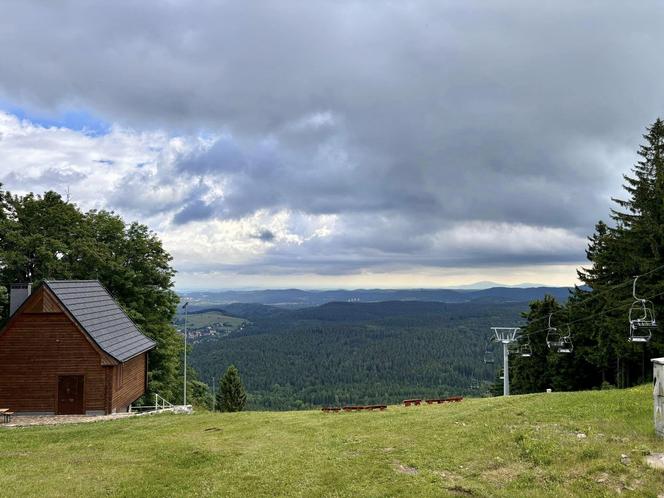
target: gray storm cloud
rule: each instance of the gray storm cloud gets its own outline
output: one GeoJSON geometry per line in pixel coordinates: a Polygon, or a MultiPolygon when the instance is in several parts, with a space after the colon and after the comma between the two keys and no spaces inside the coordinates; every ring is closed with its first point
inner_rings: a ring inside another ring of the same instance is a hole
{"type": "Polygon", "coordinates": [[[279,245],[279,234],[270,229],[247,236],[274,244],[263,261],[251,264],[292,271],[292,265],[307,265],[322,272],[394,264],[466,265],[556,263],[583,260],[583,239],[598,218],[607,216],[610,196],[619,193],[620,175],[630,167],[643,128],[664,112],[664,66],[657,64],[664,41],[664,5],[660,2],[463,2],[439,1],[403,2],[167,2],[58,3],[6,2],[0,21],[0,99],[25,107],[55,112],[71,107],[88,109],[103,118],[141,129],[164,129],[173,134],[196,135],[201,129],[219,137],[213,144],[184,152],[156,181],[163,187],[172,177],[187,178],[194,187],[160,207],[140,206],[138,192],[147,181],[140,171],[126,177],[124,187],[109,198],[110,202],[148,213],[167,209],[176,225],[215,219],[241,219],[260,211],[340,216],[339,232],[298,245],[279,245]],[[482,222],[501,226],[494,243],[473,244],[483,233],[482,222]],[[505,248],[504,237],[520,237],[522,243],[505,248]],[[544,235],[565,243],[539,244],[544,235]]]}

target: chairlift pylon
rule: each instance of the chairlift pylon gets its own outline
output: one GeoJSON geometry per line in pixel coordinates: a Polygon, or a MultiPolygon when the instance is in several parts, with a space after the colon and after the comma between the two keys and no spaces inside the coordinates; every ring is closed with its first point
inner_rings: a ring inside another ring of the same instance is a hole
{"type": "Polygon", "coordinates": [[[629,324],[629,337],[627,341],[637,343],[648,343],[652,336],[652,333],[657,327],[655,316],[654,305],[651,301],[637,297],[636,292],[636,284],[639,276],[635,276],[633,284],[633,295],[634,301],[631,306],[628,313],[629,324]]]}

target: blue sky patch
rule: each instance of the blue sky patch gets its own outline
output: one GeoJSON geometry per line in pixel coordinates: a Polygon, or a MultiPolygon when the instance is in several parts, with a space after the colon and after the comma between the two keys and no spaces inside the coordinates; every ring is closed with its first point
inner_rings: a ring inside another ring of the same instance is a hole
{"type": "Polygon", "coordinates": [[[17,117],[22,120],[24,119],[43,127],[58,127],[65,128],[84,133],[89,136],[100,136],[110,133],[111,124],[103,120],[94,115],[89,111],[80,109],[71,109],[62,111],[55,113],[46,113],[34,112],[7,102],[0,100],[0,109],[17,117]]]}

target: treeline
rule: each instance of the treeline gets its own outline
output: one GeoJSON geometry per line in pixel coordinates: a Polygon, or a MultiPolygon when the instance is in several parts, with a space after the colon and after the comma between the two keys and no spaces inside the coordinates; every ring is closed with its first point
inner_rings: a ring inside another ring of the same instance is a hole
{"type": "Polygon", "coordinates": [[[530,342],[534,354],[529,359],[514,355],[511,368],[512,392],[521,393],[540,391],[549,388],[560,390],[575,390],[614,386],[626,387],[650,380],[652,373],[650,358],[664,356],[664,330],[657,330],[648,343],[630,343],[628,313],[632,301],[632,283],[635,276],[642,275],[637,282],[637,296],[652,299],[657,314],[664,318],[664,269],[660,268],[664,263],[664,122],[658,119],[647,131],[638,153],[639,159],[629,175],[624,175],[626,199],[613,199],[616,206],[611,212],[611,223],[598,222],[587,249],[588,266],[577,273],[587,288],[577,288],[566,303],[560,303],[550,297],[532,303],[524,316],[529,324],[523,329],[523,343],[530,342]],[[552,327],[565,331],[569,323],[574,350],[572,355],[550,351],[546,343],[548,315],[552,313],[552,327]]]}
{"type": "Polygon", "coordinates": [[[244,308],[251,323],[240,333],[234,333],[227,337],[203,340],[194,347],[191,359],[201,378],[210,384],[212,377],[218,378],[228,365],[236,364],[248,391],[248,408],[277,410],[307,408],[325,405],[393,403],[414,397],[435,397],[459,394],[476,396],[485,393],[494,376],[494,366],[482,363],[484,344],[490,325],[513,324],[524,304],[455,304],[408,302],[388,302],[383,303],[331,303],[318,307],[294,311],[277,310],[270,315],[268,307],[259,307],[253,316],[249,305],[244,308]]]}

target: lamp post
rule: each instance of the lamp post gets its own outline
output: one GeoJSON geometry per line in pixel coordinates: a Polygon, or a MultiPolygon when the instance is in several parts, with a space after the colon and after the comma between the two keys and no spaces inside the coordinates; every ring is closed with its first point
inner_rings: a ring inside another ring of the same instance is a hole
{"type": "Polygon", "coordinates": [[[183,306],[185,312],[184,333],[184,375],[183,398],[183,405],[187,406],[187,325],[188,311],[187,309],[189,302],[188,300],[183,306]]]}
{"type": "Polygon", "coordinates": [[[214,376],[212,376],[212,410],[213,414],[215,412],[216,404],[215,382],[214,376]]]}

